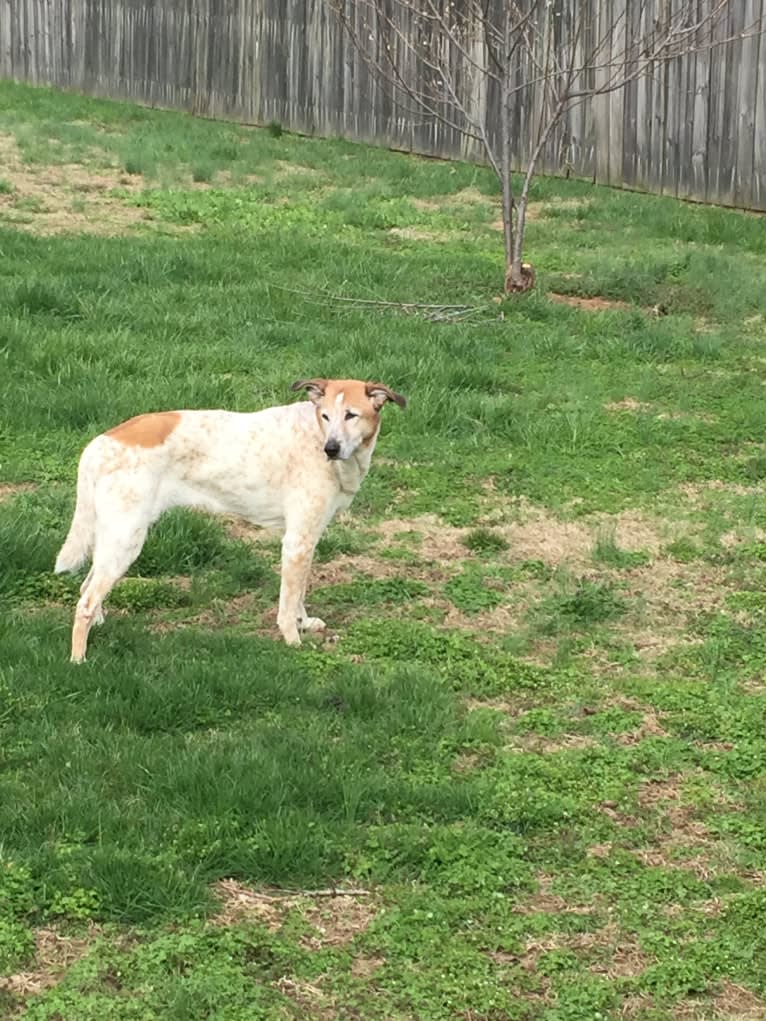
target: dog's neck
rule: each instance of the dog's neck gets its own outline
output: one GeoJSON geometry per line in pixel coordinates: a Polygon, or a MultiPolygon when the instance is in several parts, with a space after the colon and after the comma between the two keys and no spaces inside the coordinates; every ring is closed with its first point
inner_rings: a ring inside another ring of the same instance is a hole
{"type": "Polygon", "coordinates": [[[352,496],[356,493],[369,470],[378,434],[377,432],[367,445],[359,447],[347,460],[333,462],[339,482],[341,490],[345,493],[352,496]]]}

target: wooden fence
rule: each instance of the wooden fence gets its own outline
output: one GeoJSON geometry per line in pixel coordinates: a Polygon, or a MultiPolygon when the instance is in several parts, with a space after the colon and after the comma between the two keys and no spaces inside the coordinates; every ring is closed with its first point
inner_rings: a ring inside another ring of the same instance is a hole
{"type": "MultiPolygon", "coordinates": [[[[478,158],[480,151],[457,132],[426,118],[413,118],[376,79],[325,0],[0,0],[0,77],[79,90],[93,94],[257,124],[279,121],[285,128],[310,134],[337,135],[440,156],[478,158]]],[[[734,42],[673,60],[617,92],[588,101],[572,111],[545,155],[541,169],[554,174],[566,171],[602,182],[715,203],[766,211],[766,38],[752,31],[734,42]]],[[[555,0],[573,16],[587,8],[590,17],[603,18],[623,11],[622,32],[639,31],[630,10],[640,0],[555,0]]],[[[728,36],[765,23],[766,0],[731,0],[723,34],[728,36]]],[[[490,88],[479,98],[489,130],[496,130],[499,106],[490,88]]],[[[523,108],[515,126],[517,151],[522,159],[528,145],[523,108]]],[[[673,0],[649,0],[650,12],[673,0]]],[[[345,0],[346,10],[356,17],[355,0],[345,0]]],[[[366,35],[372,53],[381,41],[366,35]]]]}

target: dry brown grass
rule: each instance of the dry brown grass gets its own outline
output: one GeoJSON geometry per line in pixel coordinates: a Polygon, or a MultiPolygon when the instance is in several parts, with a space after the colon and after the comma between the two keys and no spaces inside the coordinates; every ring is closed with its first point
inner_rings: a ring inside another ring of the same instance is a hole
{"type": "Polygon", "coordinates": [[[650,415],[660,421],[700,421],[714,424],[717,420],[713,415],[687,412],[676,410],[657,411],[651,403],[643,402],[631,397],[626,397],[619,401],[605,403],[604,409],[613,413],[638,413],[650,415]]]}
{"type": "Polygon", "coordinates": [[[405,240],[423,241],[443,243],[453,240],[460,235],[457,231],[443,230],[420,227],[394,227],[389,229],[389,235],[405,240]]]}
{"type": "Polygon", "coordinates": [[[110,194],[113,189],[119,188],[135,193],[142,189],[143,181],[110,169],[90,170],[78,164],[62,164],[40,167],[28,166],[23,160],[14,137],[0,134],[0,160],[3,177],[15,188],[11,194],[0,195],[0,214],[8,222],[21,229],[40,234],[89,233],[104,235],[124,234],[146,222],[145,210],[127,205],[120,199],[110,194]],[[19,200],[34,200],[36,211],[31,213],[19,207],[19,200]]]}
{"type": "MultiPolygon", "coordinates": [[[[625,672],[624,650],[631,650],[650,670],[669,651],[702,640],[689,637],[689,622],[702,614],[724,609],[730,588],[729,567],[700,561],[680,563],[663,554],[670,540],[698,534],[699,524],[674,515],[670,518],[634,510],[565,520],[528,501],[520,500],[503,509],[504,521],[491,521],[491,513],[486,517],[494,532],[505,540],[507,548],[493,555],[492,563],[508,567],[537,561],[558,572],[561,584],[575,578],[612,585],[626,601],[627,611],[610,626],[613,644],[595,642],[582,652],[594,673],[625,672]],[[625,570],[595,560],[598,542],[605,537],[623,551],[647,553],[652,561],[625,570]]],[[[500,635],[519,635],[526,641],[523,659],[546,666],[557,653],[559,642],[555,637],[534,633],[533,611],[550,592],[550,582],[522,576],[508,583],[502,601],[495,607],[470,614],[455,606],[441,589],[467,563],[479,560],[465,545],[470,528],[447,525],[436,513],[410,517],[396,517],[365,528],[378,540],[371,549],[359,554],[340,554],[325,562],[315,562],[310,579],[309,603],[317,589],[368,579],[408,578],[426,582],[432,591],[418,602],[440,626],[468,631],[480,640],[493,641],[500,635]],[[412,556],[407,561],[379,555],[379,550],[392,547],[406,548],[412,556]],[[406,541],[409,534],[417,538],[417,542],[406,541]]],[[[259,611],[252,596],[246,593],[204,612],[188,623],[216,626],[239,623],[255,614],[267,635],[273,632],[273,613],[259,611]]],[[[259,529],[233,518],[226,520],[231,537],[273,547],[278,533],[259,529]]],[[[618,739],[629,744],[663,732],[659,720],[646,718],[636,732],[618,739]]],[[[359,607],[346,607],[341,614],[345,619],[368,612],[363,602],[359,607]]],[[[394,616],[409,612],[406,605],[387,609],[394,616]]],[[[500,506],[490,485],[486,493],[493,506],[500,506]]],[[[360,527],[353,517],[347,518],[350,527],[360,527]]],[[[314,599],[313,606],[322,617],[321,609],[314,599]]]]}
{"type": "Polygon", "coordinates": [[[313,930],[301,940],[302,944],[311,949],[346,945],[366,930],[378,911],[377,905],[372,897],[349,896],[340,892],[334,896],[321,896],[300,892],[283,894],[275,890],[256,890],[233,879],[226,879],[215,884],[214,890],[220,901],[220,909],[210,920],[211,925],[231,925],[250,920],[258,920],[271,931],[279,931],[290,913],[298,911],[313,930]]]}
{"type": "Polygon", "coordinates": [[[35,951],[33,963],[29,969],[0,978],[0,989],[24,998],[34,995],[59,983],[70,966],[82,959],[87,952],[100,931],[93,925],[86,936],[78,937],[65,936],[53,928],[42,928],[35,931],[35,951]]]}
{"type": "Polygon", "coordinates": [[[14,484],[4,483],[0,483],[0,503],[4,500],[12,498],[20,493],[34,491],[38,485],[31,483],[18,483],[14,484]]]}
{"type": "Polygon", "coordinates": [[[593,312],[598,312],[608,310],[624,310],[632,308],[627,302],[604,298],[599,296],[591,297],[583,297],[549,292],[547,296],[552,301],[559,304],[564,304],[582,310],[593,312]]]}
{"type": "MultiPolygon", "coordinates": [[[[130,175],[113,168],[89,168],[77,163],[53,164],[39,167],[25,163],[13,136],[0,133],[0,163],[3,178],[15,189],[10,194],[0,194],[0,222],[4,221],[18,229],[39,235],[84,234],[114,237],[153,227],[151,216],[146,209],[126,203],[114,190],[137,194],[145,189],[143,177],[130,175]]],[[[194,224],[190,227],[164,225],[163,230],[183,234],[198,229],[194,224]]],[[[208,187],[208,185],[189,185],[195,187],[208,187]]]]}
{"type": "Polygon", "coordinates": [[[727,979],[721,982],[717,991],[710,1000],[702,1002],[686,1001],[680,1004],[674,1009],[673,1016],[676,1021],[766,1021],[766,1002],[749,990],[727,979]]]}
{"type": "MultiPolygon", "coordinates": [[[[699,817],[699,807],[686,800],[684,788],[694,774],[674,774],[664,778],[645,781],[638,790],[638,800],[641,808],[656,818],[659,828],[650,845],[632,851],[645,866],[669,869],[684,869],[692,872],[704,882],[721,875],[736,875],[755,885],[761,885],[764,878],[761,873],[743,869],[738,864],[728,843],[713,833],[699,817]]],[[[743,807],[722,789],[717,792],[717,802],[721,811],[739,811],[743,807]]]]}
{"type": "Polygon", "coordinates": [[[599,897],[587,904],[573,903],[562,896],[552,892],[554,877],[550,874],[541,872],[537,875],[538,885],[538,890],[525,896],[514,905],[513,912],[522,915],[539,913],[552,914],[569,914],[590,915],[595,914],[600,904],[599,897]]]}
{"type": "Polygon", "coordinates": [[[619,401],[609,402],[604,405],[605,410],[616,413],[624,412],[639,413],[637,412],[649,413],[653,410],[651,405],[645,402],[641,402],[631,397],[626,397],[619,401]]]}
{"type": "MultiPolygon", "coordinates": [[[[525,224],[533,224],[542,219],[553,210],[558,210],[575,212],[579,209],[591,205],[591,201],[587,199],[567,198],[554,196],[546,200],[528,203],[525,215],[525,224]]],[[[498,217],[491,224],[492,229],[502,232],[504,228],[503,217],[498,217]]],[[[579,274],[566,274],[566,276],[576,276],[579,274]]],[[[499,207],[499,202],[493,204],[499,207]]]]}
{"type": "MultiPolygon", "coordinates": [[[[542,956],[555,950],[569,950],[586,958],[599,957],[587,966],[592,973],[611,979],[635,978],[640,975],[652,961],[626,933],[621,932],[615,923],[610,923],[603,927],[589,932],[573,934],[554,933],[542,939],[535,939],[527,941],[522,952],[518,955],[502,953],[502,963],[515,963],[526,971],[536,972],[542,956]]],[[[496,961],[498,955],[492,955],[496,961]]]]}

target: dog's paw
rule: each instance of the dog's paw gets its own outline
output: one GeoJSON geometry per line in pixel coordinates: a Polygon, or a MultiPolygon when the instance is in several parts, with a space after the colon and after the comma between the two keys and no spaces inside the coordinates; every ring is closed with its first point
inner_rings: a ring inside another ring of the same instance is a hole
{"type": "Polygon", "coordinates": [[[306,617],[302,619],[300,626],[302,631],[313,632],[317,632],[325,630],[326,626],[325,622],[321,619],[316,617],[306,617]]]}
{"type": "Polygon", "coordinates": [[[279,630],[285,643],[290,646],[300,646],[301,642],[300,635],[297,627],[294,623],[292,626],[283,626],[278,623],[279,630]]]}

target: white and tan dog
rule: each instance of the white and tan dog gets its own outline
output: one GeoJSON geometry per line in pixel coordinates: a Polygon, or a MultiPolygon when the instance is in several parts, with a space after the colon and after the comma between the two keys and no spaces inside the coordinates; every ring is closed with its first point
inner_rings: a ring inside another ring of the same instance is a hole
{"type": "Polygon", "coordinates": [[[56,573],[77,570],[89,557],[93,564],[82,586],[73,626],[71,660],[78,663],[84,661],[91,624],[103,622],[103,601],[142,550],[150,525],[170,508],[184,506],[239,516],[256,525],[283,529],[280,597],[277,622],[285,643],[299,645],[301,631],[323,630],[324,621],[306,615],[304,599],[314,548],[333,515],[349,506],[367,473],[380,428],[380,408],[389,400],[404,408],[406,399],[383,384],[348,380],[311,379],[294,383],[292,390],[305,389],[310,400],[250,413],[236,413],[219,410],[185,410],[139,415],[93,439],[84,450],[79,463],[76,506],[70,530],[55,564],[56,573]]]}

